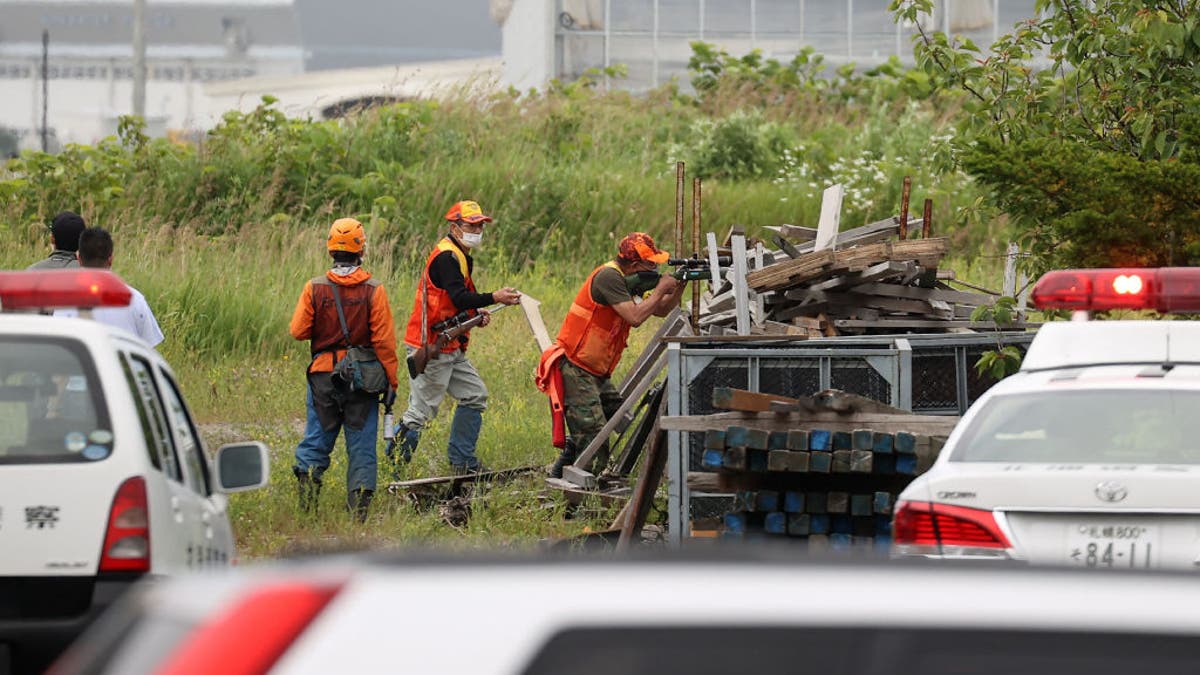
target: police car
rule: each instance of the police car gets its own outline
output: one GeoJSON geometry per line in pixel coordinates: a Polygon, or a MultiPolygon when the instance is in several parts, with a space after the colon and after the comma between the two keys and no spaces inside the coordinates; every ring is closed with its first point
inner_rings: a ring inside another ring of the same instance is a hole
{"type": "Polygon", "coordinates": [[[160,355],[133,335],[84,318],[59,318],[36,313],[58,307],[96,308],[128,305],[130,290],[116,275],[102,269],[0,273],[0,474],[0,673],[28,671],[42,666],[108,604],[138,578],[227,565],[235,561],[234,540],[226,512],[226,494],[263,486],[267,475],[267,451],[261,443],[232,444],[220,448],[211,462],[171,369],[160,355]]]}
{"type": "Polygon", "coordinates": [[[893,554],[904,556],[1014,560],[1089,568],[1168,568],[1194,570],[1200,567],[1200,321],[1087,321],[1091,310],[1155,310],[1164,314],[1200,311],[1200,268],[1057,270],[1041,277],[1031,297],[1038,308],[1074,310],[1074,321],[1045,323],[1030,346],[1019,372],[997,383],[965,413],[932,468],[909,485],[899,496],[893,522],[893,554]]]}

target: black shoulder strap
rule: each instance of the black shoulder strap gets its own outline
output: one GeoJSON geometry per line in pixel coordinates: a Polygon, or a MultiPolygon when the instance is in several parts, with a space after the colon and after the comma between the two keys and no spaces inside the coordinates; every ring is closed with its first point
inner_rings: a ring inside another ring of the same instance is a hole
{"type": "Polygon", "coordinates": [[[339,321],[347,347],[352,346],[350,334],[348,330],[337,284],[332,284],[332,289],[334,296],[339,321]]]}
{"type": "MultiPolygon", "coordinates": [[[[344,337],[347,346],[353,346],[346,322],[338,288],[339,285],[335,283],[330,283],[334,296],[339,321],[344,337]]],[[[380,282],[371,279],[366,282],[368,286],[372,286],[371,291],[367,296],[368,326],[369,327],[372,299],[373,301],[374,288],[380,286],[380,282]]]]}

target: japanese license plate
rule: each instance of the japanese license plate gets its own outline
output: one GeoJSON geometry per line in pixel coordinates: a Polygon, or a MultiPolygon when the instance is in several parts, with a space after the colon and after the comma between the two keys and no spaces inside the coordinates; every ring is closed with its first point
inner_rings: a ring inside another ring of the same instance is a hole
{"type": "Polygon", "coordinates": [[[1159,529],[1152,525],[1101,523],[1092,524],[1085,523],[1068,526],[1066,554],[1068,564],[1086,568],[1121,568],[1144,569],[1158,566],[1159,529]]]}

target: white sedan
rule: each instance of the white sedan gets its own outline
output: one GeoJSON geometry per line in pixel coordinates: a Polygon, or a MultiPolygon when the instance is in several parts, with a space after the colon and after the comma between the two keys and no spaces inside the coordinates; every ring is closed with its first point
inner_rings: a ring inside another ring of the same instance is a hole
{"type": "MultiPolygon", "coordinates": [[[[933,467],[900,494],[893,522],[893,555],[943,558],[995,558],[1090,568],[1168,568],[1194,570],[1200,565],[1200,323],[1185,321],[1075,321],[1045,324],[1032,343],[1019,372],[994,386],[970,408],[950,437],[933,467]]],[[[1195,279],[1197,270],[1101,270],[1051,273],[1039,283],[1034,300],[1041,306],[1085,311],[1116,308],[1166,309],[1195,304],[1182,281],[1195,279]]]]}

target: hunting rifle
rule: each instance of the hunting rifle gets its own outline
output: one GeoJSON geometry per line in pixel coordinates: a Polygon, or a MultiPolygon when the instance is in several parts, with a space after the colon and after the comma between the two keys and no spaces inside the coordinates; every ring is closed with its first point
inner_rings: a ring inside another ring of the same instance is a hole
{"type": "MultiPolygon", "coordinates": [[[[676,268],[671,274],[680,281],[691,281],[712,278],[711,262],[709,258],[703,258],[697,255],[691,257],[683,258],[672,258],[668,260],[667,264],[676,268]]],[[[723,269],[727,268],[732,265],[732,256],[718,256],[717,261],[718,266],[723,269]]]]}
{"type": "Polygon", "coordinates": [[[429,361],[438,357],[445,346],[471,329],[481,324],[486,316],[493,314],[503,309],[508,305],[502,304],[483,309],[474,314],[466,310],[432,326],[433,330],[436,334],[432,341],[418,348],[407,358],[406,362],[410,377],[414,379],[425,371],[429,361]]]}

